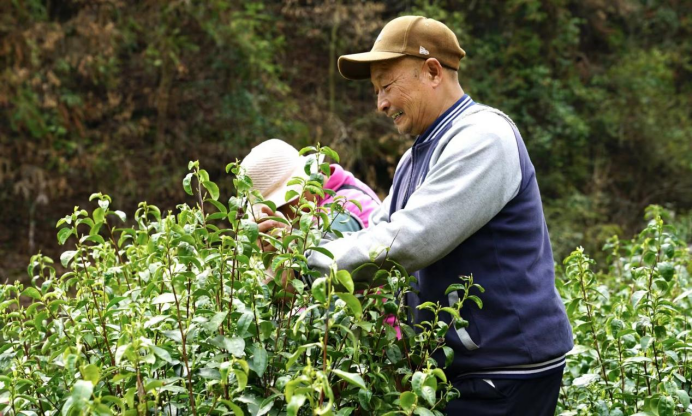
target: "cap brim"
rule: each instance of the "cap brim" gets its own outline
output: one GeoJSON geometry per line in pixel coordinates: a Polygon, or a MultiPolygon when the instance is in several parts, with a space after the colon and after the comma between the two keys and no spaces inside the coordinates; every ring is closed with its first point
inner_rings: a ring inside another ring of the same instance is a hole
{"type": "Polygon", "coordinates": [[[379,52],[375,51],[341,56],[338,60],[338,67],[339,71],[344,78],[352,80],[370,79],[370,64],[374,62],[386,61],[402,57],[407,55],[402,53],[386,52],[379,52]]]}

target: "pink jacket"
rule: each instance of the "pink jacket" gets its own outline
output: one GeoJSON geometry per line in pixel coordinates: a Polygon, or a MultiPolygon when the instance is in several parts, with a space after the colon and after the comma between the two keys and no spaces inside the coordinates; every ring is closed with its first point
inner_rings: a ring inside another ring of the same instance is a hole
{"type": "MultiPolygon", "coordinates": [[[[330,165],[331,171],[331,175],[324,186],[325,189],[329,189],[335,191],[338,196],[342,196],[349,200],[356,200],[362,205],[362,212],[355,204],[348,202],[344,203],[344,207],[361,221],[366,229],[369,224],[369,217],[373,210],[380,205],[380,200],[373,190],[359,180],[351,173],[343,169],[339,164],[330,165]]],[[[322,206],[333,202],[334,198],[326,194],[324,198],[318,200],[318,206],[322,206]]]]}

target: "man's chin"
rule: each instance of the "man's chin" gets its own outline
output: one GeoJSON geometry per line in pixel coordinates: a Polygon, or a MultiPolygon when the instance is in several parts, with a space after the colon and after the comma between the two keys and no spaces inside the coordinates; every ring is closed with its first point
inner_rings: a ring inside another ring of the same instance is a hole
{"type": "Polygon", "coordinates": [[[396,127],[400,135],[405,135],[410,133],[410,129],[408,126],[404,125],[397,125],[396,127]]]}

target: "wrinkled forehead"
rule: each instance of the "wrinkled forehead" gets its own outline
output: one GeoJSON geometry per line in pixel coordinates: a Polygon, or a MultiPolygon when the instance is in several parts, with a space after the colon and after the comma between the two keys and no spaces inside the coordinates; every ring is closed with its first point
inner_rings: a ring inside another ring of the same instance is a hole
{"type": "Polygon", "coordinates": [[[370,64],[371,81],[374,86],[380,85],[395,77],[400,72],[401,72],[406,64],[406,59],[395,59],[386,61],[374,62],[370,64]]]}
{"type": "Polygon", "coordinates": [[[374,62],[370,64],[371,81],[374,86],[382,85],[391,81],[401,76],[408,70],[413,70],[425,61],[415,57],[406,56],[401,58],[386,61],[374,62]]]}

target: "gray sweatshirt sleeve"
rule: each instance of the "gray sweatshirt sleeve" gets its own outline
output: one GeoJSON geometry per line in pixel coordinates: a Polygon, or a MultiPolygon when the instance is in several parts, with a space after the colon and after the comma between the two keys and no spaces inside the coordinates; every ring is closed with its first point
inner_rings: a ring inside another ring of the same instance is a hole
{"type": "MultiPolygon", "coordinates": [[[[511,126],[499,115],[489,112],[482,112],[459,120],[442,139],[433,157],[428,174],[420,186],[410,197],[405,207],[395,213],[387,220],[384,212],[379,212],[378,222],[365,229],[324,245],[335,257],[338,269],[352,271],[359,266],[370,261],[369,251],[378,246],[390,247],[389,258],[404,266],[410,274],[433,263],[442,258],[493,218],[517,194],[521,181],[521,171],[517,145],[511,126]]],[[[333,260],[321,253],[313,252],[308,258],[310,267],[326,274],[333,260]]],[[[371,280],[374,270],[365,268],[354,280],[371,280]]]]}

